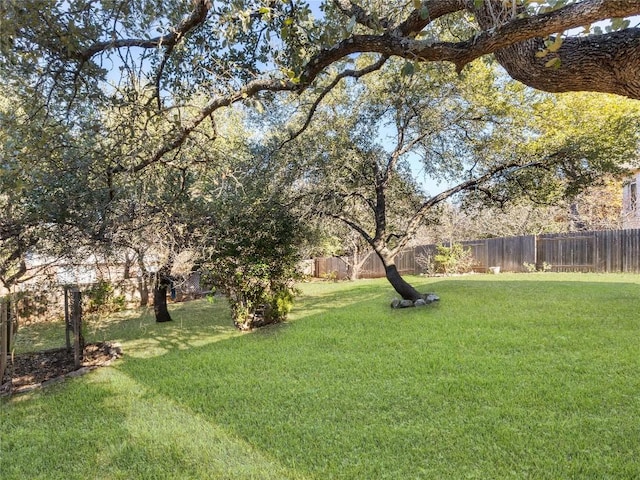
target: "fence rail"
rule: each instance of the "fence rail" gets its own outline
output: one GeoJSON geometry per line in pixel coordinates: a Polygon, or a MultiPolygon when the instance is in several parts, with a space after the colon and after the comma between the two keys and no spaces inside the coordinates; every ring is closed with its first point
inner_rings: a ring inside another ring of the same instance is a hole
{"type": "MultiPolygon", "coordinates": [[[[488,272],[490,267],[499,267],[502,272],[527,272],[534,265],[539,269],[546,268],[556,272],[640,273],[640,229],[597,231],[482,239],[459,242],[471,252],[474,260],[473,269],[478,272],[488,272]]],[[[407,249],[400,253],[396,259],[396,265],[401,274],[420,274],[421,270],[419,259],[423,256],[432,255],[435,251],[437,245],[423,245],[407,249]]],[[[322,277],[348,278],[352,260],[348,257],[315,259],[313,276],[322,277]]],[[[386,275],[381,260],[371,251],[358,274],[358,278],[377,278],[386,275]]]]}

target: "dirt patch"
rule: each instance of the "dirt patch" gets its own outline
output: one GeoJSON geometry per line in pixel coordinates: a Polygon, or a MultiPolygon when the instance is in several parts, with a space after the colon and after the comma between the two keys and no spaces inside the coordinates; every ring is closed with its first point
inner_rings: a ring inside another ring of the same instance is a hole
{"type": "Polygon", "coordinates": [[[108,365],[114,360],[122,356],[122,352],[119,345],[106,342],[87,344],[84,350],[81,369],[75,369],[73,353],[68,353],[65,348],[16,355],[10,361],[0,386],[0,395],[6,395],[25,392],[60,381],[67,377],[78,376],[98,367],[108,365]]]}

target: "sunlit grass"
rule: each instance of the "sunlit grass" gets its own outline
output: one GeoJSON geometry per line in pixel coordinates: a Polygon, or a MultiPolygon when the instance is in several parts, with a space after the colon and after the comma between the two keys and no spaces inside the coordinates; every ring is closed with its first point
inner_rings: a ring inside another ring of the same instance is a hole
{"type": "Polygon", "coordinates": [[[632,275],[504,275],[412,280],[424,291],[436,291],[443,301],[426,309],[390,310],[393,292],[384,280],[306,284],[289,323],[248,334],[234,333],[225,305],[202,302],[173,306],[174,323],[157,325],[147,316],[114,319],[96,332],[123,343],[126,356],[113,366],[36,394],[0,401],[0,478],[226,478],[369,479],[441,478],[634,479],[640,471],[640,317],[640,278],[632,275]]]}
{"type": "MultiPolygon", "coordinates": [[[[84,334],[86,342],[112,341],[123,343],[129,355],[147,357],[160,355],[175,348],[184,349],[199,346],[226,339],[237,334],[230,319],[228,305],[224,299],[218,298],[211,303],[205,299],[186,303],[171,304],[172,322],[157,324],[151,307],[114,313],[107,317],[100,317],[93,315],[84,315],[84,334]]],[[[18,353],[65,346],[65,332],[63,320],[32,324],[26,328],[20,328],[16,337],[15,351],[18,353]]]]}

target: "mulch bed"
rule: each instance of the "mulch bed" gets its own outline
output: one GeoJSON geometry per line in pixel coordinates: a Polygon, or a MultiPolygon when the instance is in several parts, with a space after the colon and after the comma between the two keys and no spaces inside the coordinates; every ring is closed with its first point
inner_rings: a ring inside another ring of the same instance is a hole
{"type": "Polygon", "coordinates": [[[73,353],[68,353],[65,348],[15,355],[13,359],[9,361],[5,374],[0,383],[0,396],[26,392],[64,380],[65,378],[79,376],[101,366],[107,366],[114,360],[122,356],[122,352],[119,345],[106,342],[85,345],[81,369],[75,369],[73,353]]]}

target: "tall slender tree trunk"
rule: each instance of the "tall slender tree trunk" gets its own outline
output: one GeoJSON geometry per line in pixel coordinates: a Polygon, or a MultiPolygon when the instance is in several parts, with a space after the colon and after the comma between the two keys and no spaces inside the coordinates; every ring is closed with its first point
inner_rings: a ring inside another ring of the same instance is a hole
{"type": "Polygon", "coordinates": [[[168,311],[167,300],[167,290],[170,284],[169,277],[161,270],[156,273],[153,290],[154,294],[154,311],[156,322],[167,322],[172,320],[168,311]]]}
{"type": "Polygon", "coordinates": [[[149,286],[148,288],[149,280],[149,275],[145,272],[140,275],[138,279],[138,288],[140,296],[140,307],[144,307],[148,306],[149,302],[149,286]]]}
{"type": "Polygon", "coordinates": [[[136,251],[139,273],[138,282],[138,286],[140,297],[140,306],[144,307],[148,306],[149,302],[149,284],[152,277],[148,271],[144,263],[142,251],[136,251]]]}

